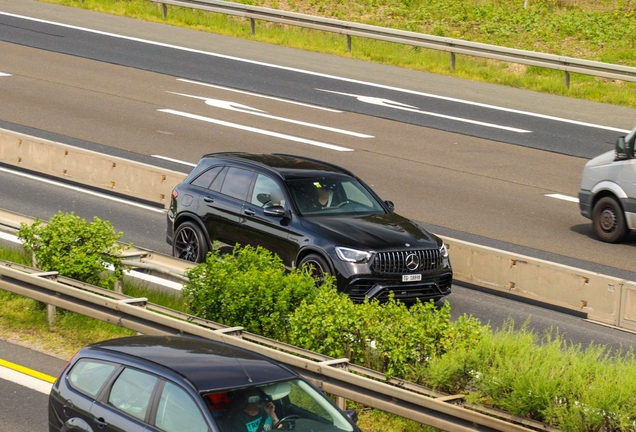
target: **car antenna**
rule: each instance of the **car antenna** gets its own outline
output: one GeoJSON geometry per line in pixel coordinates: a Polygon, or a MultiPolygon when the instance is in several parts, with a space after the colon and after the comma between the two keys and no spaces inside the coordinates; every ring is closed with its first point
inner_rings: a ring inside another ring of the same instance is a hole
{"type": "Polygon", "coordinates": [[[237,362],[240,366],[248,380],[249,384],[253,382],[249,374],[242,364],[239,359],[236,355],[234,349],[236,348],[235,347],[230,345],[230,350],[232,353],[232,355],[237,362]]]}

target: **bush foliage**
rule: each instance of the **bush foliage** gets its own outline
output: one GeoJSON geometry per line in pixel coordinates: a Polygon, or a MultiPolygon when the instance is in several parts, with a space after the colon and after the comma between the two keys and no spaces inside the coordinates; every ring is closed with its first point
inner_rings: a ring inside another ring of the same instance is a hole
{"type": "Polygon", "coordinates": [[[36,266],[45,271],[57,271],[61,275],[105,288],[112,288],[115,281],[122,279],[124,270],[120,253],[125,247],[116,242],[122,237],[122,232],[116,232],[111,223],[95,217],[92,223],[72,213],[64,213],[60,212],[49,221],[48,225],[44,225],[39,218],[30,226],[22,222],[17,235],[23,243],[26,250],[34,256],[36,266]],[[112,272],[106,272],[104,265],[112,266],[112,272]]]}
{"type": "Polygon", "coordinates": [[[391,297],[387,303],[381,303],[376,300],[368,300],[361,304],[354,304],[347,295],[339,293],[332,287],[322,287],[312,302],[306,301],[294,313],[291,318],[290,344],[335,357],[348,357],[352,363],[366,366],[384,373],[388,376],[404,378],[413,367],[447,351],[476,344],[488,330],[476,319],[464,316],[455,322],[451,322],[450,307],[448,303],[438,309],[433,302],[415,304],[409,307],[391,297]]]}
{"type": "Polygon", "coordinates": [[[306,299],[311,299],[315,294],[315,282],[311,277],[298,269],[288,273],[281,259],[265,249],[247,246],[243,248],[236,247],[232,254],[223,255],[217,250],[210,252],[205,261],[187,272],[188,282],[183,291],[194,315],[231,326],[243,326],[246,331],[285,341],[289,328],[289,315],[306,299]]]}

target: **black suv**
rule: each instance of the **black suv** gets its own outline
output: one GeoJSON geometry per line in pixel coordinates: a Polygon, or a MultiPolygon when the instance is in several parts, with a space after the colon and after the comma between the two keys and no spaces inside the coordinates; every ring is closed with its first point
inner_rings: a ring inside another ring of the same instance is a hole
{"type": "Polygon", "coordinates": [[[392,290],[396,298],[406,303],[439,299],[451,293],[452,271],[447,249],[441,239],[428,232],[416,222],[395,214],[391,201],[383,201],[363,182],[349,171],[331,164],[303,157],[278,154],[216,153],[204,156],[184,181],[173,190],[167,217],[167,242],[172,245],[174,256],[194,262],[203,262],[214,241],[232,248],[235,244],[261,246],[279,255],[289,268],[306,266],[319,280],[326,273],[336,276],[338,289],[348,294],[355,301],[362,301],[366,297],[385,300],[392,290]]]}

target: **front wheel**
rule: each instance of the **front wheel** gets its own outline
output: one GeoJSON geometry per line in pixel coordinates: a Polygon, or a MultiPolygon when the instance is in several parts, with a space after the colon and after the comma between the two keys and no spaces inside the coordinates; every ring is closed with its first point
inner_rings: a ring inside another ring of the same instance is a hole
{"type": "Polygon", "coordinates": [[[199,226],[192,222],[185,222],[176,229],[173,244],[173,256],[178,258],[197,263],[205,261],[209,248],[207,241],[202,231],[199,226]]]}
{"type": "Polygon", "coordinates": [[[313,277],[316,283],[316,288],[324,284],[325,278],[329,273],[329,267],[325,259],[321,256],[317,254],[310,254],[301,259],[299,267],[302,269],[309,275],[313,277]]]}
{"type": "Polygon", "coordinates": [[[600,240],[610,243],[618,243],[625,239],[628,232],[623,211],[619,203],[613,197],[604,197],[598,201],[594,207],[592,217],[594,232],[600,240]]]}

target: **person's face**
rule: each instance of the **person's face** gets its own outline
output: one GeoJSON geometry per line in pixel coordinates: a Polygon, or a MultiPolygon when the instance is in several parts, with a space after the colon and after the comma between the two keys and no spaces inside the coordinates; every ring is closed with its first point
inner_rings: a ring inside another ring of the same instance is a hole
{"type": "Polygon", "coordinates": [[[321,204],[322,205],[326,204],[328,200],[330,192],[328,190],[324,189],[317,189],[318,191],[318,199],[321,204]]]}

